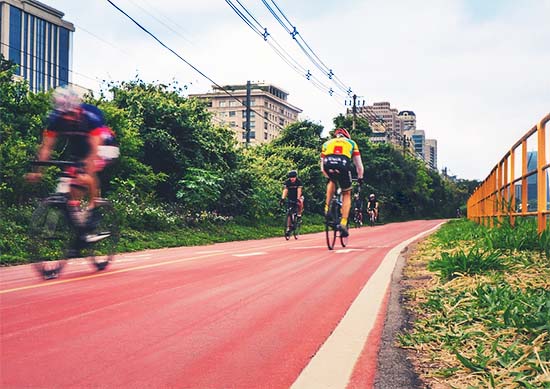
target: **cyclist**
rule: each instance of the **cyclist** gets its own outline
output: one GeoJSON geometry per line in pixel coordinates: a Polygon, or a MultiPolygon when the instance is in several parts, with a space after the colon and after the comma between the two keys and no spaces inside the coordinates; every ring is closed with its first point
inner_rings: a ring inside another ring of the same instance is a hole
{"type": "Polygon", "coordinates": [[[372,193],[369,195],[369,199],[367,204],[367,208],[368,212],[374,212],[374,220],[377,221],[378,219],[378,202],[374,193],[372,193]]]}
{"type": "MultiPolygon", "coordinates": [[[[304,198],[302,194],[302,190],[303,186],[301,180],[297,176],[297,170],[290,170],[287,175],[287,179],[284,183],[283,189],[280,201],[282,204],[287,196],[289,201],[296,203],[297,209],[297,215],[299,221],[302,216],[303,206],[304,202],[304,198]]],[[[287,225],[287,233],[291,232],[290,231],[290,224],[287,225]]],[[[287,222],[290,223],[290,220],[287,222]]]]}
{"type": "Polygon", "coordinates": [[[347,222],[351,206],[351,192],[352,188],[351,167],[351,161],[355,164],[359,184],[362,184],[364,170],[359,149],[355,141],[352,140],[348,131],[344,128],[339,128],[334,131],[334,137],[323,144],[321,154],[321,171],[328,179],[326,194],[325,214],[327,214],[330,201],[336,189],[337,183],[342,191],[342,216],[339,227],[342,236],[345,237],[349,235],[347,228],[347,222]]]}
{"type": "MultiPolygon", "coordinates": [[[[114,134],[110,128],[106,126],[102,111],[95,106],[83,103],[75,91],[67,87],[60,87],[55,90],[53,97],[54,108],[49,116],[46,128],[43,132],[43,138],[38,153],[38,161],[48,161],[59,136],[67,139],[67,143],[65,159],[82,163],[82,167],[75,170],[75,184],[83,187],[88,191],[89,195],[87,229],[92,230],[96,226],[99,220],[99,214],[96,209],[95,205],[100,192],[100,186],[97,174],[109,163],[118,158],[119,153],[114,134]]],[[[32,182],[39,181],[43,175],[40,171],[26,174],[27,179],[32,182]]],[[[73,200],[78,194],[75,188],[71,188],[71,196],[73,200]]]]}

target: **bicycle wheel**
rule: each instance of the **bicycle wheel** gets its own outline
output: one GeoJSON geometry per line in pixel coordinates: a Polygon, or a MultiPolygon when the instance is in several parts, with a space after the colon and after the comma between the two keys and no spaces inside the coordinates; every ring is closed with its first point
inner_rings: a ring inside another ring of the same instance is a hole
{"type": "Polygon", "coordinates": [[[116,253],[119,240],[119,224],[117,215],[111,203],[106,200],[100,200],[97,204],[99,215],[99,221],[94,229],[90,233],[85,235],[86,245],[87,245],[86,252],[89,259],[93,266],[99,271],[105,269],[113,260],[116,253]]]}
{"type": "Polygon", "coordinates": [[[299,239],[298,238],[300,232],[301,224],[301,218],[299,218],[296,216],[294,217],[293,230],[293,235],[295,239],[299,239]]]}
{"type": "MultiPolygon", "coordinates": [[[[349,235],[345,237],[344,238],[341,234],[341,232],[339,232],[340,242],[342,246],[342,247],[346,247],[348,243],[349,235]]],[[[349,222],[347,226],[346,226],[348,229],[348,235],[349,233],[349,222]]]]}
{"type": "Polygon", "coordinates": [[[369,215],[369,220],[370,226],[374,226],[375,224],[375,215],[373,211],[371,211],[369,215]]]}
{"type": "Polygon", "coordinates": [[[65,264],[68,252],[76,238],[75,233],[67,217],[64,203],[56,203],[45,200],[38,207],[32,215],[29,233],[29,252],[31,261],[33,266],[44,279],[50,279],[57,278],[65,264]]]}
{"type": "Polygon", "coordinates": [[[329,213],[325,221],[325,228],[327,245],[330,251],[333,249],[335,244],[337,235],[338,213],[338,208],[336,202],[332,201],[330,206],[329,213]]]}
{"type": "Polygon", "coordinates": [[[291,235],[291,230],[289,230],[289,226],[292,226],[292,217],[290,211],[287,211],[287,213],[285,217],[284,232],[284,236],[286,240],[289,240],[291,235]]]}

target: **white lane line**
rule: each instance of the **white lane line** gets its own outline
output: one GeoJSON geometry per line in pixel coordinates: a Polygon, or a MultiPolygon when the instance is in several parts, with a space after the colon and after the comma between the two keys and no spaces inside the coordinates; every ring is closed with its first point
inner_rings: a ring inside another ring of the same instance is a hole
{"type": "Polygon", "coordinates": [[[360,251],[364,251],[364,249],[356,249],[350,248],[348,249],[340,249],[334,250],[334,253],[339,254],[343,254],[347,253],[360,251]]]}
{"type": "Polygon", "coordinates": [[[317,246],[313,246],[295,247],[291,247],[288,249],[294,250],[311,249],[327,248],[326,247],[326,245],[321,245],[317,246]]]}
{"type": "Polygon", "coordinates": [[[233,256],[238,257],[243,257],[254,256],[263,255],[267,253],[265,252],[254,252],[250,253],[238,254],[233,254],[233,256]]]}
{"type": "Polygon", "coordinates": [[[363,288],[335,329],[301,373],[291,387],[292,389],[327,388],[335,389],[340,388],[345,389],[353,372],[353,369],[374,324],[399,254],[408,244],[433,231],[440,227],[443,222],[399,244],[389,251],[380,265],[363,288]]]}

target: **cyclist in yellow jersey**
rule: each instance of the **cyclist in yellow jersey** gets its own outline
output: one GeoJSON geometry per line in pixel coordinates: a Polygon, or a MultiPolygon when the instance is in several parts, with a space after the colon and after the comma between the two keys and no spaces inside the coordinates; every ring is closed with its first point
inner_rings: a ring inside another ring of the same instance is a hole
{"type": "Polygon", "coordinates": [[[351,165],[352,160],[355,165],[359,184],[362,184],[364,170],[359,150],[356,142],[352,140],[348,131],[343,128],[339,128],[334,131],[334,138],[329,140],[323,144],[321,155],[321,171],[329,180],[327,184],[325,208],[325,214],[327,213],[329,204],[338,184],[342,191],[342,216],[339,228],[343,237],[348,236],[347,223],[351,206],[351,192],[352,188],[351,165]]]}

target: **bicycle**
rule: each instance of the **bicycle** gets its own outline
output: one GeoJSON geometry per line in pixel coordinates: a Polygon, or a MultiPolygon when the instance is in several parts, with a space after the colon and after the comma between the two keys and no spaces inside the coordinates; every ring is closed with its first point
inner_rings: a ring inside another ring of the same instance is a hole
{"type": "Polygon", "coordinates": [[[373,209],[368,209],[368,221],[370,226],[374,226],[376,222],[376,217],[375,213],[373,209]]]}
{"type": "Polygon", "coordinates": [[[362,210],[359,208],[355,208],[354,210],[353,219],[354,227],[356,228],[360,228],[363,224],[363,217],[362,210]]]}
{"type": "Polygon", "coordinates": [[[298,217],[297,210],[298,203],[292,200],[288,200],[287,205],[287,209],[285,217],[285,226],[284,235],[286,240],[289,240],[292,234],[296,240],[300,232],[301,226],[301,217],[298,217]]]}
{"type": "Polygon", "coordinates": [[[109,200],[101,198],[96,200],[96,205],[99,215],[99,219],[93,227],[88,226],[88,213],[85,209],[85,205],[82,201],[71,200],[70,195],[71,187],[79,187],[78,183],[74,182],[76,169],[82,164],[68,161],[34,161],[30,163],[35,166],[55,166],[63,169],[58,178],[57,191],[41,201],[31,217],[29,249],[32,264],[41,276],[46,280],[58,277],[69,258],[77,258],[82,253],[82,257],[87,257],[97,271],[104,270],[114,258],[119,238],[118,220],[112,205],[109,200]]]}
{"type": "Polygon", "coordinates": [[[330,201],[328,213],[326,214],[325,221],[326,242],[329,250],[333,250],[337,237],[339,237],[342,247],[346,247],[348,242],[348,237],[343,237],[339,228],[341,217],[342,196],[340,187],[338,188],[333,195],[330,201]]]}

